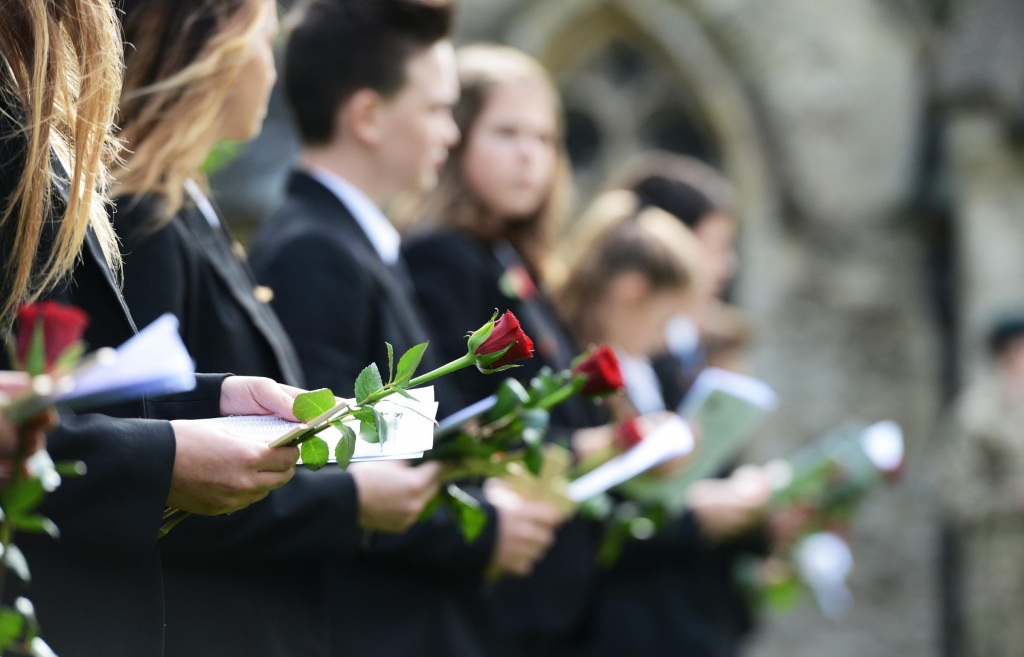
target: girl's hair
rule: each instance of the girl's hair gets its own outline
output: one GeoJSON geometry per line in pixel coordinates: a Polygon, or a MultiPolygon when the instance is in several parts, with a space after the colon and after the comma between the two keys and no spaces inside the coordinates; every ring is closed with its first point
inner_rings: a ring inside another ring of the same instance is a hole
{"type": "Polygon", "coordinates": [[[116,16],[109,2],[93,0],[15,0],[4,3],[0,31],[0,91],[16,101],[14,121],[20,125],[24,147],[24,169],[5,207],[0,208],[0,233],[10,237],[9,261],[2,263],[0,326],[7,326],[18,304],[34,299],[63,280],[72,270],[90,225],[99,239],[109,266],[118,273],[120,264],[118,245],[106,211],[108,171],[119,151],[111,132],[120,88],[121,45],[116,16]],[[58,180],[69,189],[68,203],[57,226],[48,222],[58,180]],[[67,175],[55,173],[50,164],[54,156],[63,164],[67,175]],[[40,242],[46,237],[46,248],[40,253],[40,242]]]}
{"type": "Polygon", "coordinates": [[[126,68],[121,104],[119,134],[130,152],[123,166],[116,172],[115,197],[156,193],[163,201],[160,217],[153,230],[164,226],[183,205],[185,179],[202,178],[200,166],[215,144],[222,110],[241,70],[249,59],[251,47],[264,24],[272,4],[261,0],[123,0],[126,68]]]}
{"type": "Polygon", "coordinates": [[[508,240],[537,276],[543,276],[545,262],[553,246],[561,222],[568,213],[572,197],[571,174],[563,140],[564,129],[561,104],[557,90],[548,73],[539,62],[521,51],[505,46],[478,44],[458,49],[458,62],[461,96],[454,110],[454,116],[463,138],[451,151],[437,189],[426,198],[415,214],[427,225],[444,226],[462,230],[483,241],[508,240]],[[549,94],[558,120],[556,176],[547,199],[533,215],[511,223],[508,217],[496,217],[484,205],[469,185],[463,169],[467,146],[472,138],[474,129],[496,90],[504,85],[523,82],[542,86],[549,94]]]}
{"type": "Polygon", "coordinates": [[[628,192],[610,192],[599,197],[580,221],[577,228],[567,240],[566,260],[567,266],[555,289],[556,304],[563,318],[581,343],[601,341],[600,328],[596,323],[595,309],[600,306],[613,282],[622,274],[637,273],[646,278],[652,293],[693,291],[697,286],[705,285],[700,244],[692,233],[671,215],[657,208],[641,208],[636,196],[628,192]]]}

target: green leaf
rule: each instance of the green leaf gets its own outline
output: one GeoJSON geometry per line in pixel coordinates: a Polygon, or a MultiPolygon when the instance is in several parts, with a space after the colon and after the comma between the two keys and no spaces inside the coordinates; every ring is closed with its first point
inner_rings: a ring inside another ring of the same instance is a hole
{"type": "Polygon", "coordinates": [[[335,422],[331,424],[340,431],[342,435],[335,448],[335,458],[338,465],[343,471],[347,468],[355,451],[356,439],[356,435],[353,429],[341,422],[335,422]]]}
{"type": "Polygon", "coordinates": [[[9,516],[8,521],[14,528],[23,531],[33,533],[45,533],[56,539],[60,537],[60,532],[57,526],[49,519],[39,514],[17,515],[13,514],[9,516]]]}
{"type": "Polygon", "coordinates": [[[13,544],[9,544],[3,558],[4,563],[23,581],[28,583],[32,580],[27,561],[19,548],[13,544]]]}
{"type": "Polygon", "coordinates": [[[30,376],[37,376],[45,373],[46,367],[46,357],[45,350],[43,321],[40,316],[35,324],[29,350],[26,356],[25,362],[23,366],[30,376]]]}
{"type": "Polygon", "coordinates": [[[9,516],[26,515],[33,511],[42,501],[46,494],[42,482],[36,478],[19,478],[14,480],[2,494],[3,506],[9,516]]]}
{"type": "Polygon", "coordinates": [[[376,421],[376,416],[372,407],[367,406],[356,409],[352,414],[354,418],[361,421],[370,423],[375,425],[376,421]]]}
{"type": "Polygon", "coordinates": [[[527,442],[527,448],[524,457],[524,463],[530,473],[539,477],[543,468],[544,456],[540,443],[527,442]]]}
{"type": "Polygon", "coordinates": [[[85,352],[86,346],[84,341],[79,340],[66,348],[56,359],[54,365],[54,369],[69,370],[78,364],[85,352]]]}
{"type": "Polygon", "coordinates": [[[382,415],[374,409],[375,419],[375,425],[380,444],[386,443],[390,439],[388,423],[382,415]]]}
{"type": "Polygon", "coordinates": [[[429,343],[423,343],[414,346],[404,353],[399,362],[397,370],[396,381],[401,384],[407,382],[412,378],[421,361],[429,343]]]}
{"type": "Polygon", "coordinates": [[[393,347],[390,343],[386,342],[386,346],[388,354],[388,367],[389,377],[388,382],[390,383],[394,381],[394,352],[393,347]]]}
{"type": "Polygon", "coordinates": [[[416,398],[409,393],[405,388],[399,385],[395,385],[394,389],[396,393],[407,399],[416,401],[416,398]]]}
{"type": "Polygon", "coordinates": [[[419,521],[429,520],[441,507],[444,501],[444,497],[442,493],[439,492],[430,500],[421,513],[419,517],[419,521]]]}
{"type": "Polygon", "coordinates": [[[303,465],[312,471],[317,471],[326,465],[329,459],[329,448],[326,442],[318,436],[313,436],[300,444],[300,453],[303,465]]]}
{"type": "Polygon", "coordinates": [[[23,635],[25,628],[25,621],[21,614],[9,607],[4,607],[0,609],[0,650],[6,654],[6,649],[14,642],[20,640],[23,635]]]}
{"type": "Polygon", "coordinates": [[[376,424],[364,421],[360,421],[360,425],[359,438],[367,443],[376,444],[380,442],[380,439],[378,434],[376,424]]]}
{"type": "Polygon", "coordinates": [[[497,398],[496,404],[489,414],[490,420],[497,420],[504,417],[516,409],[521,407],[530,401],[529,393],[527,391],[519,381],[513,378],[508,378],[501,383],[496,394],[497,398]]]}
{"type": "Polygon", "coordinates": [[[326,388],[306,392],[298,395],[293,402],[293,413],[300,422],[310,422],[336,405],[336,399],[332,391],[326,388]]]}
{"type": "Polygon", "coordinates": [[[452,507],[456,513],[456,521],[467,543],[473,543],[480,535],[487,524],[487,515],[479,501],[453,484],[449,484],[447,488],[448,498],[452,507]]]}
{"type": "Polygon", "coordinates": [[[383,382],[378,368],[376,363],[372,363],[361,371],[355,383],[355,393],[357,401],[361,403],[378,391],[383,387],[383,382]]]}

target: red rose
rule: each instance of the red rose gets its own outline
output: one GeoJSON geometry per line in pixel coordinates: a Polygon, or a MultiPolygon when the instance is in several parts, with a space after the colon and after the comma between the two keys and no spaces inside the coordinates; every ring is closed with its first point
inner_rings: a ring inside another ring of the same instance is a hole
{"type": "Polygon", "coordinates": [[[507,312],[496,320],[488,337],[473,353],[478,357],[484,357],[502,352],[503,350],[508,349],[501,357],[492,362],[483,362],[478,359],[478,367],[483,371],[489,371],[498,369],[519,361],[533,358],[534,344],[522,329],[518,320],[511,311],[507,312]]]}
{"type": "Polygon", "coordinates": [[[18,361],[22,368],[27,368],[36,328],[41,321],[43,330],[43,343],[45,362],[44,371],[50,371],[58,359],[66,350],[80,341],[90,320],[87,314],[79,308],[50,301],[23,305],[18,311],[17,354],[18,361]]]}
{"type": "Polygon", "coordinates": [[[586,381],[581,391],[582,396],[593,397],[609,394],[620,390],[624,385],[623,377],[617,357],[612,349],[605,344],[596,349],[582,362],[573,369],[573,376],[586,376],[586,381]]]}
{"type": "Polygon", "coordinates": [[[644,438],[641,423],[641,417],[637,416],[623,422],[618,428],[614,435],[614,444],[621,452],[625,452],[639,444],[644,438]]]}

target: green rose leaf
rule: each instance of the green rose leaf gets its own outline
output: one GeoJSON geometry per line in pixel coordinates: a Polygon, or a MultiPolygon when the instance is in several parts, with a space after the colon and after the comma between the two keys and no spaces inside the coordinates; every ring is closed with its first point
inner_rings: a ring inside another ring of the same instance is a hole
{"type": "Polygon", "coordinates": [[[298,395],[293,402],[293,413],[300,422],[310,422],[336,405],[336,399],[332,391],[326,388],[306,392],[298,395]]]}
{"type": "Polygon", "coordinates": [[[398,365],[397,372],[396,381],[401,384],[405,383],[411,379],[423,358],[426,349],[429,343],[423,343],[410,348],[401,358],[398,365]]]}
{"type": "Polygon", "coordinates": [[[60,537],[60,533],[58,527],[49,519],[38,514],[14,515],[9,516],[8,522],[16,529],[27,532],[34,533],[45,533],[56,539],[60,537]]]}
{"type": "Polygon", "coordinates": [[[380,442],[380,438],[375,423],[360,421],[360,425],[359,438],[367,443],[376,444],[380,442]]]}
{"type": "Polygon", "coordinates": [[[344,471],[348,466],[354,453],[356,444],[356,435],[353,429],[341,422],[333,422],[332,425],[340,431],[342,436],[335,448],[335,458],[338,465],[344,471]]]}
{"type": "Polygon", "coordinates": [[[355,394],[358,402],[362,403],[364,401],[383,387],[383,382],[378,368],[376,363],[372,363],[361,371],[355,383],[355,394]]]}
{"type": "Polygon", "coordinates": [[[362,407],[353,411],[352,415],[355,419],[373,424],[377,421],[372,407],[362,407]]]}
{"type": "Polygon", "coordinates": [[[8,546],[3,558],[4,563],[23,581],[27,583],[31,582],[31,576],[26,558],[19,548],[16,545],[12,544],[8,546]]]}
{"type": "Polygon", "coordinates": [[[489,414],[490,420],[497,420],[503,418],[514,410],[521,407],[530,401],[529,394],[520,382],[512,377],[503,381],[498,388],[496,404],[489,414]]]}
{"type": "Polygon", "coordinates": [[[18,478],[13,481],[2,495],[3,505],[9,517],[26,515],[33,511],[43,500],[46,493],[42,481],[37,478],[18,478]]]}
{"type": "Polygon", "coordinates": [[[386,346],[388,354],[388,361],[389,383],[393,382],[394,378],[394,351],[393,347],[390,343],[386,342],[386,346]]]}
{"type": "Polygon", "coordinates": [[[379,439],[380,444],[386,443],[390,437],[388,432],[389,426],[383,415],[378,412],[374,408],[375,421],[375,425],[379,439]]]}
{"type": "Polygon", "coordinates": [[[6,651],[9,645],[19,639],[23,634],[25,625],[24,618],[15,610],[8,607],[0,608],[0,650],[6,651]]]}
{"type": "Polygon", "coordinates": [[[527,446],[524,458],[524,463],[530,473],[536,476],[540,476],[543,466],[544,456],[540,441],[536,442],[527,442],[527,446]]]}
{"type": "Polygon", "coordinates": [[[479,501],[453,484],[449,484],[447,490],[449,501],[456,514],[456,521],[467,543],[473,543],[480,535],[487,524],[487,516],[479,501]]]}
{"type": "Polygon", "coordinates": [[[421,513],[419,517],[419,521],[426,521],[433,517],[435,513],[439,510],[443,503],[444,499],[442,494],[438,493],[430,500],[421,513]]]}
{"type": "Polygon", "coordinates": [[[317,471],[326,465],[329,459],[329,448],[326,442],[318,436],[313,436],[301,444],[300,448],[300,452],[303,464],[311,471],[317,471]]]}

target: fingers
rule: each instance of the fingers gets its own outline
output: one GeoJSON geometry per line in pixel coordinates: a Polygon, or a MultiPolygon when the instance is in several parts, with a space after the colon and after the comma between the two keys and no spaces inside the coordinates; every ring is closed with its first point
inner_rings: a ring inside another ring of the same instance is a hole
{"type": "Polygon", "coordinates": [[[0,391],[8,394],[10,397],[26,391],[31,386],[31,379],[27,373],[10,371],[0,371],[0,391]]]}

